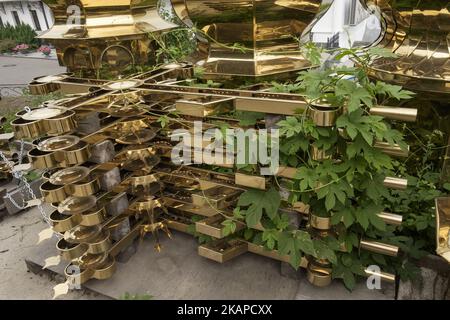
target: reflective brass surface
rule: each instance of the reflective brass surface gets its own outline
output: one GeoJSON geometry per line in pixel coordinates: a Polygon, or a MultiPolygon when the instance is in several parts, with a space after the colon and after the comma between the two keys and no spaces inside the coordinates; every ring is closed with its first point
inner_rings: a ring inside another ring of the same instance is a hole
{"type": "Polygon", "coordinates": [[[384,153],[391,156],[396,157],[408,157],[409,153],[409,146],[407,150],[402,150],[400,146],[398,145],[390,145],[389,143],[385,142],[375,142],[374,147],[380,150],[384,153]]]}
{"type": "Polygon", "coordinates": [[[222,240],[217,240],[206,244],[200,245],[198,248],[198,254],[204,257],[215,261],[221,263],[228,261],[246,252],[247,252],[247,243],[237,240],[228,240],[230,241],[222,240]]]}
{"type": "Polygon", "coordinates": [[[76,128],[77,124],[75,118],[75,112],[71,111],[67,111],[59,116],[49,119],[43,119],[43,125],[45,129],[47,134],[52,135],[64,134],[71,132],[76,128]]]}
{"type": "Polygon", "coordinates": [[[54,168],[57,164],[54,153],[45,152],[41,151],[36,148],[34,148],[28,152],[28,158],[30,163],[31,163],[33,168],[38,169],[54,168]]]}
{"type": "Polygon", "coordinates": [[[68,197],[64,199],[65,200],[61,202],[58,207],[58,211],[63,214],[73,214],[82,213],[93,208],[95,206],[96,202],[96,198],[93,196],[86,196],[84,197],[68,197]]]}
{"type": "Polygon", "coordinates": [[[71,195],[79,197],[88,196],[96,193],[100,188],[99,182],[97,178],[94,178],[86,182],[79,182],[73,183],[68,187],[70,191],[69,192],[71,195]]]}
{"type": "Polygon", "coordinates": [[[75,3],[68,0],[58,0],[54,1],[48,0],[47,4],[52,10],[55,17],[55,24],[48,30],[42,33],[39,38],[49,41],[56,47],[59,63],[68,67],[70,71],[83,70],[92,71],[106,65],[113,70],[122,70],[131,64],[144,64],[148,62],[154,49],[154,43],[148,33],[157,33],[174,28],[175,25],[160,18],[157,11],[157,0],[129,0],[95,1],[81,0],[75,2],[80,9],[80,24],[69,23],[73,18],[67,8],[75,3]]]}
{"type": "Polygon", "coordinates": [[[327,217],[321,217],[316,215],[312,213],[310,213],[310,220],[309,220],[311,227],[321,230],[327,230],[331,229],[331,218],[327,217]]]}
{"type": "Polygon", "coordinates": [[[383,184],[386,187],[399,190],[405,190],[408,186],[408,180],[406,179],[391,177],[386,177],[383,184]]]}
{"type": "Polygon", "coordinates": [[[63,259],[70,261],[74,259],[78,258],[84,254],[88,250],[88,246],[87,244],[77,243],[70,243],[65,240],[65,239],[61,239],[57,242],[56,247],[57,249],[61,255],[63,259]]]}
{"type": "Polygon", "coordinates": [[[395,283],[396,279],[396,277],[394,274],[383,272],[375,272],[372,270],[367,268],[364,271],[367,277],[371,276],[375,276],[380,277],[381,280],[387,282],[391,283],[395,283]]]}
{"type": "Polygon", "coordinates": [[[79,143],[65,150],[64,151],[64,163],[67,165],[79,165],[85,163],[89,158],[91,154],[91,148],[89,144],[83,141],[80,141],[79,143]]]}
{"type": "Polygon", "coordinates": [[[50,203],[58,203],[64,200],[65,200],[68,195],[65,189],[65,186],[61,185],[55,185],[48,181],[46,182],[45,182],[40,186],[40,190],[45,202],[50,203]]]}
{"type": "Polygon", "coordinates": [[[22,119],[29,121],[41,120],[53,118],[60,116],[69,110],[65,109],[67,108],[56,106],[48,106],[50,107],[37,108],[25,113],[21,115],[22,119]]]}
{"type": "Polygon", "coordinates": [[[393,225],[400,226],[401,225],[403,220],[403,216],[386,212],[382,212],[376,215],[381,218],[385,223],[393,225]]]}
{"type": "Polygon", "coordinates": [[[360,243],[360,248],[366,250],[373,252],[390,256],[394,256],[394,257],[398,255],[399,247],[383,243],[377,242],[378,241],[361,240],[360,243]]]}
{"type": "Polygon", "coordinates": [[[329,127],[334,126],[336,121],[340,114],[341,114],[342,110],[331,109],[331,111],[329,107],[328,109],[316,107],[310,107],[307,111],[308,116],[310,117],[317,126],[329,127]]]}
{"type": "Polygon", "coordinates": [[[293,38],[300,35],[313,20],[320,10],[321,0],[314,0],[302,1],[298,0],[286,1],[265,0],[257,1],[243,1],[229,0],[225,1],[181,0],[172,0],[173,7],[181,20],[189,26],[195,25],[204,32],[198,35],[200,51],[207,52],[208,57],[204,65],[206,78],[222,78],[226,76],[248,76],[253,77],[280,74],[308,68],[312,65],[300,54],[298,41],[293,38]],[[239,44],[244,50],[229,48],[235,43],[239,44]]]}
{"type": "Polygon", "coordinates": [[[105,207],[99,208],[94,208],[88,210],[81,213],[82,218],[80,222],[80,225],[85,226],[94,226],[98,225],[103,222],[104,222],[106,216],[106,212],[105,207]]]}
{"type": "Polygon", "coordinates": [[[324,287],[328,286],[331,282],[332,280],[331,269],[323,267],[314,263],[310,262],[307,267],[307,278],[309,282],[315,286],[320,287],[324,287]]]}
{"type": "Polygon", "coordinates": [[[109,231],[106,231],[101,233],[95,238],[90,240],[89,243],[89,247],[88,252],[92,254],[97,254],[104,253],[111,247],[110,236],[109,231]]]}
{"type": "Polygon", "coordinates": [[[418,109],[409,108],[387,107],[377,106],[371,108],[369,112],[373,115],[377,115],[385,117],[386,119],[403,121],[408,122],[415,122],[417,119],[418,109]]]}
{"type": "MultiPolygon", "coordinates": [[[[226,220],[222,215],[216,215],[196,222],[195,227],[196,231],[203,234],[208,235],[217,239],[221,239],[225,237],[224,233],[223,231],[224,227],[221,223],[226,220]]],[[[236,232],[242,229],[246,226],[243,224],[238,224],[236,227],[236,232]]]]}
{"type": "Polygon", "coordinates": [[[41,151],[45,152],[49,152],[60,151],[68,149],[74,146],[79,143],[80,140],[79,137],[71,135],[66,135],[62,136],[58,136],[49,138],[42,141],[37,145],[37,148],[41,151]]]}
{"type": "Polygon", "coordinates": [[[55,210],[49,215],[49,219],[53,225],[53,230],[56,232],[60,232],[62,233],[69,230],[73,228],[77,225],[82,221],[81,215],[77,214],[73,215],[64,215],[55,210]]]}
{"type": "Polygon", "coordinates": [[[450,13],[449,0],[424,0],[420,1],[412,0],[403,1],[391,0],[366,0],[366,4],[375,4],[379,8],[382,18],[383,30],[379,45],[388,48],[397,54],[398,58],[380,58],[373,62],[371,72],[373,76],[391,83],[398,84],[415,91],[430,92],[448,95],[450,91],[450,59],[450,50],[448,45],[450,13]]]}
{"type": "Polygon", "coordinates": [[[11,123],[12,130],[13,130],[17,139],[26,138],[36,138],[40,136],[44,130],[43,129],[42,124],[38,121],[28,121],[21,118],[15,118],[11,123]]]}
{"type": "Polygon", "coordinates": [[[436,252],[450,263],[450,197],[442,197],[436,199],[436,227],[437,231],[436,240],[436,252]]]}
{"type": "Polygon", "coordinates": [[[49,181],[53,184],[58,185],[64,185],[74,183],[81,181],[87,177],[88,177],[89,173],[89,169],[85,167],[76,166],[68,168],[59,170],[55,172],[49,177],[49,181]]]}

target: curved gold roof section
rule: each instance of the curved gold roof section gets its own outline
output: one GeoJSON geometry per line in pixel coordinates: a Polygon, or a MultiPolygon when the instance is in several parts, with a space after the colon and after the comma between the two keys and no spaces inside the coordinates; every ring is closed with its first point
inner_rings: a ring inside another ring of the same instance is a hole
{"type": "Polygon", "coordinates": [[[243,0],[170,0],[179,18],[188,26],[195,26],[203,31],[198,37],[207,44],[208,57],[204,66],[206,77],[215,78],[240,76],[253,77],[273,75],[278,76],[283,73],[292,72],[311,67],[310,63],[299,52],[299,42],[293,37],[300,37],[305,29],[310,25],[322,8],[321,3],[329,1],[315,0],[261,0],[257,1],[243,0]],[[234,44],[239,44],[241,49],[229,48],[234,44]]]}
{"type": "Polygon", "coordinates": [[[439,95],[443,94],[447,100],[450,90],[450,1],[446,0],[368,0],[363,2],[368,5],[374,5],[378,8],[381,15],[384,32],[380,40],[379,45],[390,49],[397,54],[398,58],[387,58],[377,59],[372,66],[372,75],[387,82],[401,85],[408,89],[420,92],[431,92],[439,95]]]}
{"type": "Polygon", "coordinates": [[[41,35],[40,38],[49,39],[68,39],[72,38],[81,39],[88,39],[111,38],[144,34],[150,32],[155,32],[167,30],[176,27],[176,25],[166,21],[159,16],[157,9],[158,0],[51,0],[43,0],[52,9],[55,19],[55,24],[51,29],[41,35]]]}

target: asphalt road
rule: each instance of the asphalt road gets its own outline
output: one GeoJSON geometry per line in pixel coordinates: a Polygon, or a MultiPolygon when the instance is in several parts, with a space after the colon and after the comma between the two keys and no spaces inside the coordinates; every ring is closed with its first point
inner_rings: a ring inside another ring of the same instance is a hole
{"type": "Polygon", "coordinates": [[[66,71],[65,67],[59,66],[58,61],[54,59],[27,58],[17,57],[8,57],[0,56],[0,87],[8,85],[16,85],[21,86],[28,84],[34,77],[61,73],[66,71]]]}

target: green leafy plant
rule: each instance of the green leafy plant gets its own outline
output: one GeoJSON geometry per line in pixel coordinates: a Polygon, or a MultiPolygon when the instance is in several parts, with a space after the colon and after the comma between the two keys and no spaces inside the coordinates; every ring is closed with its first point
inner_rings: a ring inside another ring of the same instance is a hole
{"type": "Polygon", "coordinates": [[[36,38],[37,34],[29,25],[25,24],[21,24],[16,26],[12,26],[8,24],[5,26],[0,26],[0,40],[8,40],[13,41],[17,44],[26,44],[33,48],[37,48],[40,44],[40,40],[36,38]]]}
{"type": "MultiPolygon", "coordinates": [[[[394,175],[397,162],[373,146],[375,142],[386,142],[392,146],[396,145],[403,149],[407,148],[402,132],[395,129],[380,116],[371,115],[369,111],[375,105],[412,98],[413,93],[396,86],[380,82],[371,82],[368,76],[368,66],[374,57],[393,55],[380,49],[340,49],[334,53],[337,60],[350,56],[356,63],[356,67],[335,66],[329,69],[313,69],[300,73],[296,82],[284,84],[273,83],[272,91],[296,93],[304,95],[309,104],[308,108],[334,108],[341,114],[333,127],[319,127],[308,117],[306,112],[287,117],[278,123],[281,137],[280,147],[282,164],[299,168],[288,188],[290,203],[302,202],[310,206],[310,214],[329,218],[336,232],[324,237],[312,236],[308,231],[291,227],[285,214],[280,213],[280,199],[277,189],[273,187],[267,191],[250,190],[242,194],[234,211],[234,219],[245,221],[249,228],[241,233],[245,239],[262,245],[269,250],[278,250],[280,254],[289,254],[292,266],[298,269],[302,256],[306,255],[327,260],[332,264],[333,278],[341,278],[349,290],[355,286],[357,276],[364,276],[364,266],[378,264],[407,278],[414,275],[413,265],[405,258],[419,258],[423,253],[424,242],[403,233],[403,228],[387,225],[377,214],[390,207],[389,200],[395,194],[383,186],[384,177],[394,175]],[[396,259],[368,252],[359,253],[359,241],[363,237],[398,245],[406,255],[396,259]],[[250,228],[262,224],[264,231],[257,231],[250,228]],[[321,157],[313,156],[317,149],[323,153],[321,157]]],[[[410,222],[416,227],[427,229],[432,223],[431,219],[418,218],[411,214],[405,221],[405,226],[410,222]]],[[[235,231],[231,220],[224,223],[230,235],[235,231]]],[[[423,203],[425,193],[418,195],[417,201],[423,203]]],[[[428,195],[430,199],[436,196],[438,191],[428,195]]],[[[275,186],[281,188],[279,181],[275,178],[275,186]]],[[[317,58],[319,53],[310,46],[317,58]]],[[[408,198],[406,193],[401,199],[408,198]]]]}

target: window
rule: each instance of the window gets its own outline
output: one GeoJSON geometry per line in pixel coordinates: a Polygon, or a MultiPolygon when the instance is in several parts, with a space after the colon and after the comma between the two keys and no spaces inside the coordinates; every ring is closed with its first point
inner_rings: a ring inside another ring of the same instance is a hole
{"type": "Polygon", "coordinates": [[[17,11],[11,11],[12,14],[16,25],[17,26],[21,24],[21,22],[18,15],[17,11]]]}
{"type": "Polygon", "coordinates": [[[35,29],[35,30],[40,31],[42,30],[41,27],[38,16],[36,10],[30,10],[31,15],[34,23],[35,29]]]}
{"type": "Polygon", "coordinates": [[[357,4],[357,1],[355,0],[347,0],[345,4],[345,25],[349,25],[351,26],[356,24],[357,4]]]}
{"type": "Polygon", "coordinates": [[[350,3],[349,21],[349,25],[355,25],[356,21],[356,9],[357,1],[355,0],[351,0],[350,3]]]}

